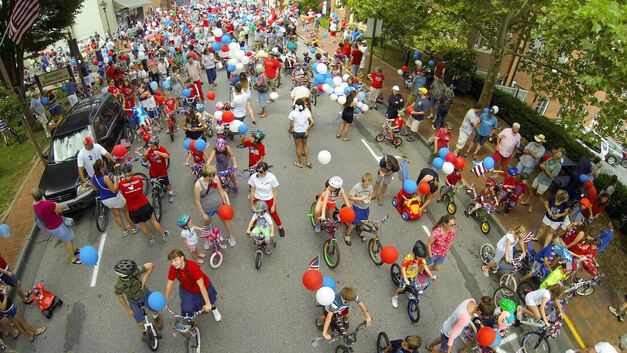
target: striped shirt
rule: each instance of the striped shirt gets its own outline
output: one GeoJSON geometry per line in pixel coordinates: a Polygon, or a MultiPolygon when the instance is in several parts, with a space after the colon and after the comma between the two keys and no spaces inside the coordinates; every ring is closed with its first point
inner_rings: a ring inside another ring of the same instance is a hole
{"type": "Polygon", "coordinates": [[[6,122],[2,119],[0,119],[0,132],[4,132],[9,130],[9,127],[6,122]]]}

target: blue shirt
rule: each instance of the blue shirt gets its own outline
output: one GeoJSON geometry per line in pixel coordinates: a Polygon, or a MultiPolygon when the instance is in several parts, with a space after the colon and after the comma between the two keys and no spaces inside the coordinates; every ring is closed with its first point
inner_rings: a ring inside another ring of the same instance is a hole
{"type": "Polygon", "coordinates": [[[66,84],[67,90],[67,95],[74,95],[76,92],[77,88],[77,84],[74,82],[70,82],[66,84]]]}
{"type": "Polygon", "coordinates": [[[426,77],[425,79],[424,75],[421,74],[413,77],[412,81],[413,83],[412,91],[414,94],[418,94],[419,93],[419,89],[423,87],[426,83],[426,77]]]}
{"type": "Polygon", "coordinates": [[[554,244],[549,244],[549,245],[543,248],[539,251],[536,254],[534,259],[536,262],[543,263],[544,258],[546,258],[550,262],[553,258],[555,256],[554,249],[554,244]]]}
{"type": "Polygon", "coordinates": [[[605,250],[611,240],[614,236],[614,231],[608,228],[607,228],[603,230],[599,236],[600,242],[601,240],[601,245],[597,248],[599,253],[605,250]]]}
{"type": "Polygon", "coordinates": [[[481,136],[489,136],[496,127],[497,125],[497,120],[496,116],[491,116],[487,113],[483,113],[480,117],[480,123],[477,129],[477,133],[481,136]]]}
{"type": "Polygon", "coordinates": [[[425,114],[425,115],[418,115],[412,117],[417,120],[423,120],[426,116],[426,113],[429,110],[430,106],[430,102],[428,98],[420,98],[419,96],[413,106],[413,110],[416,112],[424,112],[425,114]]]}

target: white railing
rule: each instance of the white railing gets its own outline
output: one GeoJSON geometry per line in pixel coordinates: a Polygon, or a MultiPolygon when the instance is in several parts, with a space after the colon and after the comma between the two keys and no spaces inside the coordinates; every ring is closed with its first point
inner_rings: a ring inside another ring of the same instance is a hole
{"type": "Polygon", "coordinates": [[[513,96],[523,102],[525,102],[526,98],[528,94],[528,91],[518,87],[511,87],[499,85],[495,85],[496,89],[509,94],[513,96]]]}

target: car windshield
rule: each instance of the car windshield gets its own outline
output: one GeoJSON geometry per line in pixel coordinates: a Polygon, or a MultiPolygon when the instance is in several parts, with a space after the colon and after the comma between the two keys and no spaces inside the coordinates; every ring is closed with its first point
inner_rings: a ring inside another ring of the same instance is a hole
{"type": "Polygon", "coordinates": [[[85,129],[77,131],[73,133],[56,137],[52,140],[52,149],[53,163],[58,163],[75,157],[83,146],[83,139],[87,136],[93,136],[93,134],[89,128],[85,128],[85,129]]]}

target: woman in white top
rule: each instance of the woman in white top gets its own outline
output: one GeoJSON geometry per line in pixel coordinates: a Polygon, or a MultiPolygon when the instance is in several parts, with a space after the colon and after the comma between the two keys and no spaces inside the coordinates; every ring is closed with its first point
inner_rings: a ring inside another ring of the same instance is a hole
{"type": "Polygon", "coordinates": [[[251,208],[259,201],[263,201],[266,203],[270,215],[279,229],[279,233],[281,237],[285,237],[285,234],[281,220],[277,211],[276,210],[276,204],[279,193],[278,187],[279,183],[275,175],[268,171],[269,165],[265,162],[260,162],[257,166],[256,173],[251,175],[248,182],[250,189],[250,194],[251,208]]]}
{"type": "Polygon", "coordinates": [[[293,135],[296,153],[296,160],[293,165],[300,168],[304,167],[300,158],[304,155],[307,168],[312,168],[312,164],[309,160],[309,149],[307,144],[308,130],[314,125],[314,121],[309,110],[306,107],[302,98],[295,100],[294,109],[288,116],[289,122],[288,133],[293,135]]]}
{"type": "Polygon", "coordinates": [[[560,315],[562,315],[562,309],[560,300],[564,293],[563,287],[559,284],[543,288],[527,293],[525,300],[526,309],[519,305],[517,312],[518,319],[521,320],[523,314],[524,315],[529,316],[536,320],[543,320],[546,326],[550,324],[549,323],[546,312],[547,303],[552,299],[558,310],[560,315]]]}
{"type": "Polygon", "coordinates": [[[217,76],[216,69],[216,62],[215,55],[212,48],[209,46],[207,46],[204,51],[201,58],[201,62],[202,66],[205,70],[209,85],[214,87],[216,86],[215,81],[217,76]]]}
{"type": "Polygon", "coordinates": [[[494,267],[498,270],[498,265],[504,257],[505,259],[504,263],[512,263],[513,255],[513,250],[517,243],[519,243],[524,255],[526,251],[525,245],[522,240],[527,231],[523,226],[518,226],[507,233],[497,242],[495,258],[491,260],[488,264],[482,267],[483,273],[485,277],[489,277],[489,271],[494,267]]]}
{"type": "MultiPolygon", "coordinates": [[[[239,82],[233,85],[234,89],[233,96],[231,103],[231,109],[234,115],[235,119],[244,122],[246,115],[247,110],[250,114],[254,125],[256,122],[252,107],[252,104],[250,100],[250,95],[249,91],[244,91],[242,84],[239,82]]],[[[241,143],[238,146],[238,148],[243,148],[245,147],[243,143],[244,138],[244,134],[240,134],[241,143]]]]}

